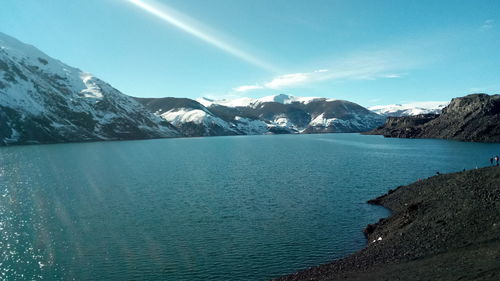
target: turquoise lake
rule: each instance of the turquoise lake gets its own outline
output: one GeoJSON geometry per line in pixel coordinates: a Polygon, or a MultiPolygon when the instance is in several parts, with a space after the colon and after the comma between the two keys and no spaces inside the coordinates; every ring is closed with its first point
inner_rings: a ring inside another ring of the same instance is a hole
{"type": "Polygon", "coordinates": [[[0,280],[265,280],[339,258],[362,248],[366,242],[361,229],[390,213],[386,209],[364,203],[392,189],[441,172],[452,172],[489,165],[489,157],[500,154],[500,145],[421,139],[393,139],[355,134],[323,134],[194,138],[1,147],[0,153],[0,280]]]}

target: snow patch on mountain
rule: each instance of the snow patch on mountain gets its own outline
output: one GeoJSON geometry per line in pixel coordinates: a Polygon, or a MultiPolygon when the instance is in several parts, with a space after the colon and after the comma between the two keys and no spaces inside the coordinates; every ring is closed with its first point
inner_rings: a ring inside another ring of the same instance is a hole
{"type": "Polygon", "coordinates": [[[324,117],[324,113],[323,113],[319,115],[310,122],[309,125],[314,126],[320,126],[327,127],[332,125],[338,118],[326,118],[324,117]]]}
{"type": "Polygon", "coordinates": [[[288,119],[287,116],[283,115],[278,115],[277,117],[276,115],[272,123],[278,126],[283,127],[295,127],[295,124],[288,119]]]}
{"type": "Polygon", "coordinates": [[[198,109],[192,109],[180,108],[178,109],[173,109],[162,114],[160,116],[171,123],[171,124],[175,126],[179,126],[180,124],[187,123],[191,122],[196,124],[215,125],[225,128],[232,131],[229,124],[223,120],[210,114],[205,111],[198,109]]]}
{"type": "Polygon", "coordinates": [[[410,116],[424,114],[439,114],[443,108],[450,103],[447,101],[431,101],[427,102],[418,102],[403,104],[397,104],[374,106],[368,108],[368,109],[378,114],[386,116],[393,116],[397,117],[402,116],[410,116]]]}
{"type": "Polygon", "coordinates": [[[350,128],[359,128],[360,131],[365,129],[367,125],[366,124],[374,123],[373,119],[360,116],[355,114],[349,119],[343,119],[335,117],[329,118],[325,116],[327,114],[323,113],[312,120],[309,125],[313,127],[323,127],[327,128],[327,127],[350,128]]]}
{"type": "Polygon", "coordinates": [[[198,98],[195,100],[206,107],[209,107],[213,105],[219,105],[229,107],[244,107],[249,106],[253,103],[254,103],[255,99],[245,97],[232,99],[228,99],[214,100],[202,97],[203,98],[198,98]]]}
{"type": "Polygon", "coordinates": [[[104,98],[103,97],[102,93],[96,82],[96,80],[90,73],[86,73],[82,72],[81,74],[80,72],[80,77],[84,84],[86,88],[81,90],[80,93],[82,93],[84,97],[89,98],[100,99],[104,98]]]}
{"type": "Polygon", "coordinates": [[[250,119],[238,116],[236,116],[235,119],[235,123],[236,127],[239,131],[249,135],[255,135],[264,134],[268,132],[268,129],[269,125],[263,121],[262,120],[250,119]]]}

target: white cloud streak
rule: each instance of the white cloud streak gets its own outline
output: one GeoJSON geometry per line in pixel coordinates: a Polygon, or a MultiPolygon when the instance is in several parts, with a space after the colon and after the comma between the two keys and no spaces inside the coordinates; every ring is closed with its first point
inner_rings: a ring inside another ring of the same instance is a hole
{"type": "Polygon", "coordinates": [[[414,67],[417,64],[410,60],[393,53],[389,52],[382,52],[353,56],[347,59],[335,61],[329,69],[320,69],[309,72],[302,72],[292,73],[276,76],[269,81],[251,86],[243,86],[235,88],[238,92],[242,92],[255,90],[266,89],[279,90],[303,86],[308,84],[336,80],[364,80],[387,79],[392,79],[401,77],[405,73],[400,73],[402,70],[414,67]]]}
{"type": "Polygon", "coordinates": [[[237,92],[244,92],[253,90],[262,89],[263,87],[259,85],[245,85],[234,88],[233,90],[237,92]]]}
{"type": "Polygon", "coordinates": [[[314,73],[318,73],[320,72],[316,72],[312,73],[297,73],[287,74],[279,76],[264,84],[265,87],[271,89],[280,89],[298,85],[303,84],[309,82],[315,78],[315,77],[314,73]]]}
{"type": "Polygon", "coordinates": [[[128,0],[130,3],[169,24],[174,26],[183,31],[197,38],[202,40],[219,49],[246,62],[271,72],[277,72],[275,67],[267,63],[244,51],[239,49],[227,42],[204,30],[200,27],[195,26],[190,19],[176,11],[164,5],[160,5],[152,1],[134,0],[128,0]]]}
{"type": "Polygon", "coordinates": [[[493,28],[494,26],[495,21],[493,19],[489,19],[484,21],[481,27],[481,30],[488,30],[493,28]]]}

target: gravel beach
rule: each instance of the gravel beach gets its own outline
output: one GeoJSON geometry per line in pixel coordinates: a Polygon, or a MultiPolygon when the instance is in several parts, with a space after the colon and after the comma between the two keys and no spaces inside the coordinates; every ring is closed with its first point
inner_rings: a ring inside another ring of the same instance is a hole
{"type": "Polygon", "coordinates": [[[496,166],[455,173],[438,175],[406,186],[402,186],[368,202],[386,207],[392,211],[391,216],[376,223],[368,225],[364,230],[367,237],[367,246],[362,250],[332,263],[316,266],[275,280],[468,280],[500,280],[500,167],[496,166]]]}

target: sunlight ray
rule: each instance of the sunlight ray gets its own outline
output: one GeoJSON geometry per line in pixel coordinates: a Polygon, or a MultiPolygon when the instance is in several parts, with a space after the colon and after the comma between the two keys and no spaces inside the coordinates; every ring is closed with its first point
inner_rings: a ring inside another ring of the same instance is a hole
{"type": "Polygon", "coordinates": [[[244,51],[237,48],[221,39],[214,36],[203,30],[194,26],[184,19],[186,17],[180,17],[178,12],[174,12],[169,8],[164,5],[160,6],[156,4],[147,3],[142,0],[127,0],[131,3],[145,11],[174,26],[187,33],[212,45],[231,55],[241,59],[246,62],[271,72],[279,72],[275,67],[267,63],[244,51]]]}

